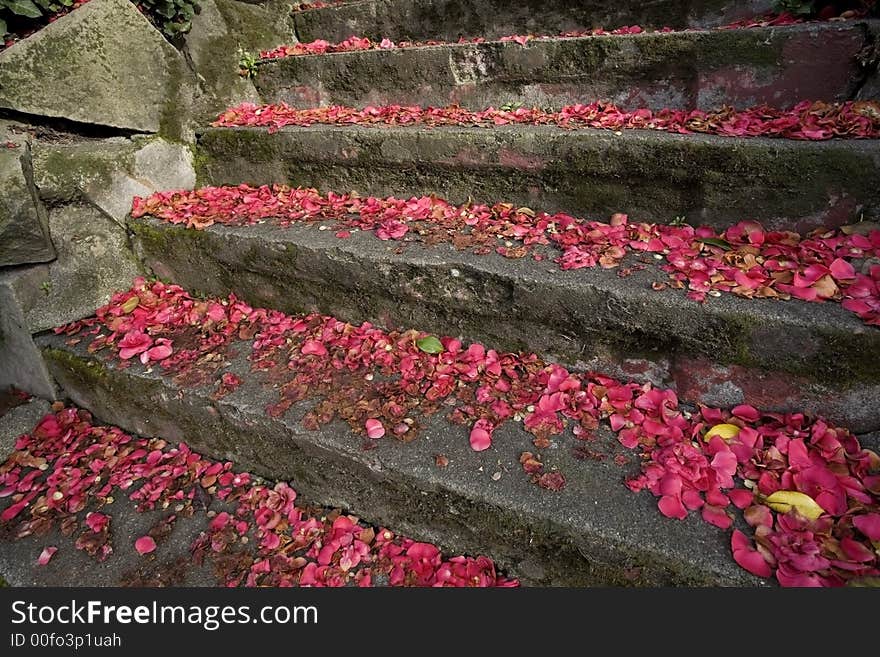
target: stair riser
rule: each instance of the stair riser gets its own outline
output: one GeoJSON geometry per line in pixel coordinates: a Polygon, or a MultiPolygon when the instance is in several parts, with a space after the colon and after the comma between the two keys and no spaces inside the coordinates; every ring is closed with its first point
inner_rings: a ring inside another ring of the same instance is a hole
{"type": "Polygon", "coordinates": [[[871,141],[793,142],[783,140],[715,138],[693,135],[671,135],[650,131],[567,131],[549,128],[441,129],[436,130],[314,127],[303,129],[286,129],[270,135],[265,129],[209,129],[200,139],[200,184],[288,183],[339,192],[356,191],[362,194],[407,196],[436,193],[456,203],[472,199],[490,204],[501,199],[551,212],[562,211],[583,217],[604,218],[615,212],[627,212],[636,220],[666,223],[681,215],[691,223],[722,228],[753,217],[769,228],[790,228],[803,232],[818,226],[841,226],[861,216],[871,218],[880,215],[880,152],[871,141]]]}
{"type": "Polygon", "coordinates": [[[776,28],[586,38],[531,42],[526,48],[516,43],[492,43],[287,57],[262,65],[254,81],[264,102],[283,102],[299,107],[335,104],[357,106],[394,104],[432,106],[455,104],[476,110],[520,102],[526,107],[559,108],[571,104],[607,100],[625,108],[715,109],[725,105],[743,108],[764,104],[787,108],[803,100],[841,101],[852,98],[864,76],[855,57],[867,42],[867,29],[864,23],[850,22],[776,28]]]}
{"type": "Polygon", "coordinates": [[[522,33],[554,33],[601,26],[610,29],[625,25],[636,24],[646,27],[688,27],[725,24],[769,10],[772,3],[768,0],[749,0],[745,2],[710,0],[656,0],[652,2],[623,2],[608,0],[591,0],[576,2],[564,0],[401,0],[367,0],[367,1],[293,14],[295,28],[301,41],[320,39],[340,41],[354,34],[377,39],[438,39],[455,40],[462,36],[484,36],[489,38],[522,33]]]}
{"type": "Polygon", "coordinates": [[[231,459],[239,467],[274,479],[292,482],[304,500],[341,508],[398,531],[465,553],[490,553],[502,569],[529,584],[581,586],[595,584],[662,585],[685,584],[754,584],[755,580],[736,568],[726,553],[727,538],[708,528],[660,519],[649,496],[631,496],[620,483],[621,471],[615,466],[599,477],[607,487],[621,487],[606,496],[625,500],[622,512],[638,525],[628,534],[611,537],[595,530],[603,511],[590,499],[599,492],[581,488],[583,507],[577,508],[575,485],[555,497],[528,483],[522,473],[512,470],[494,486],[474,483],[475,460],[484,461],[487,473],[494,470],[496,462],[517,463],[517,439],[483,457],[474,455],[455,426],[452,436],[443,422],[406,447],[387,439],[367,453],[347,431],[334,424],[317,433],[304,431],[296,417],[273,421],[261,411],[268,398],[259,388],[244,386],[223,401],[213,401],[202,391],[182,390],[153,374],[108,369],[90,357],[66,350],[58,338],[46,338],[44,353],[52,371],[72,400],[101,418],[134,433],[162,436],[172,441],[184,438],[194,450],[216,458],[231,459]],[[694,549],[675,559],[655,551],[657,541],[668,540],[694,549]],[[450,466],[442,470],[433,465],[433,451],[440,450],[450,458],[450,466]]]}
{"type": "Polygon", "coordinates": [[[494,255],[478,256],[443,245],[425,249],[412,244],[396,255],[397,242],[383,242],[363,232],[343,241],[316,227],[274,228],[259,226],[192,231],[151,220],[129,222],[138,252],[158,276],[210,295],[225,296],[231,292],[253,304],[293,312],[322,312],[353,322],[372,321],[387,328],[418,326],[438,334],[456,335],[506,349],[534,351],[582,368],[678,388],[684,400],[728,407],[744,402],[766,410],[805,411],[826,416],[860,433],[880,429],[880,409],[869,401],[880,396],[880,382],[870,363],[880,361],[880,331],[863,328],[838,306],[738,300],[728,294],[702,305],[686,300],[680,292],[650,290],[650,280],[666,280],[663,272],[636,272],[628,279],[620,279],[615,271],[589,270],[562,272],[550,261],[508,260],[494,255]],[[792,308],[803,311],[803,318],[775,314],[792,308]],[[820,326],[809,324],[808,311],[823,319],[820,326]]]}

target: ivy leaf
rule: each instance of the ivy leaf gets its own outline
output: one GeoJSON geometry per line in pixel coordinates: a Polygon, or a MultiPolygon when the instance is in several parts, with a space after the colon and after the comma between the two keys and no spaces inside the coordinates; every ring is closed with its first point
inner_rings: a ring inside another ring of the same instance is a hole
{"type": "Polygon", "coordinates": [[[731,251],[732,247],[726,240],[718,238],[698,238],[697,242],[698,241],[702,243],[710,246],[714,246],[722,249],[726,251],[731,251]]]}
{"type": "Polygon", "coordinates": [[[30,0],[12,0],[5,5],[13,14],[24,16],[31,18],[37,18],[42,16],[42,11],[30,0]]]}
{"type": "Polygon", "coordinates": [[[416,346],[422,351],[429,354],[437,354],[444,351],[443,345],[437,337],[433,336],[428,336],[416,341],[416,346]]]}

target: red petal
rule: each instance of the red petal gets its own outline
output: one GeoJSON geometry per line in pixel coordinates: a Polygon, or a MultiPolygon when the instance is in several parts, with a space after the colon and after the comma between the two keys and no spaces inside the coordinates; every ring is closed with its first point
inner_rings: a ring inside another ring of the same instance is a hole
{"type": "Polygon", "coordinates": [[[754,495],[752,491],[747,489],[734,489],[729,491],[728,492],[728,496],[735,506],[740,509],[744,509],[751,505],[754,498],[754,495]]]}
{"type": "Polygon", "coordinates": [[[834,279],[839,280],[850,280],[855,279],[856,273],[853,265],[840,258],[836,258],[829,266],[830,272],[834,279]]]}
{"type": "Polygon", "coordinates": [[[38,558],[38,564],[42,566],[46,566],[54,554],[58,551],[58,547],[51,546],[43,549],[41,553],[38,558]]]}
{"type": "Polygon", "coordinates": [[[663,495],[658,503],[658,506],[662,514],[667,517],[682,520],[687,517],[687,511],[679,498],[668,495],[663,495]]]}
{"type": "Polygon", "coordinates": [[[139,554],[144,555],[153,552],[156,548],[156,544],[153,538],[149,536],[142,536],[135,541],[135,547],[139,554]]]}
{"type": "Polygon", "coordinates": [[[385,435],[385,429],[382,423],[376,419],[371,418],[366,420],[365,425],[368,437],[372,439],[379,439],[385,435]]]}
{"type": "Polygon", "coordinates": [[[483,451],[489,448],[492,443],[491,435],[486,430],[476,427],[472,429],[470,436],[470,446],[476,451],[483,451]]]}
{"type": "Polygon", "coordinates": [[[721,508],[707,504],[702,509],[702,516],[705,521],[722,529],[726,529],[730,527],[732,523],[732,519],[721,508]]]}
{"type": "Polygon", "coordinates": [[[853,519],[853,524],[858,530],[872,541],[880,541],[880,513],[873,513],[869,514],[856,516],[853,519]]]}
{"type": "Polygon", "coordinates": [[[771,569],[760,553],[751,546],[751,542],[743,533],[736,529],[733,534],[731,543],[733,551],[733,557],[737,564],[752,574],[762,578],[769,578],[772,573],[771,569]]]}

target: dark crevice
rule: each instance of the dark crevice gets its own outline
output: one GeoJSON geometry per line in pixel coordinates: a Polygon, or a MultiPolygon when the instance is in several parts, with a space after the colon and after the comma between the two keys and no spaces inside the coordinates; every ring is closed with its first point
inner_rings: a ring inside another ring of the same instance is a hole
{"type": "Polygon", "coordinates": [[[153,133],[139,131],[115,127],[96,125],[63,118],[48,117],[7,109],[0,109],[0,120],[20,122],[26,130],[35,137],[49,141],[56,140],[61,141],[92,140],[105,139],[113,137],[130,137],[138,135],[149,135],[153,133]]]}
{"type": "Polygon", "coordinates": [[[874,76],[878,75],[878,68],[880,68],[880,35],[869,26],[865,26],[865,45],[857,55],[856,58],[859,65],[860,74],[853,87],[853,90],[850,96],[850,100],[858,100],[861,92],[864,87],[874,76]]]}

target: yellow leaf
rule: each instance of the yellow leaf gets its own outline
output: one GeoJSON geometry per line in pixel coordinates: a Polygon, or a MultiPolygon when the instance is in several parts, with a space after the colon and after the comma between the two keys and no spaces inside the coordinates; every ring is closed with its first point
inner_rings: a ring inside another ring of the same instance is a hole
{"type": "Polygon", "coordinates": [[[123,312],[127,314],[133,312],[138,305],[140,301],[139,296],[135,295],[122,304],[121,308],[123,312]]]}
{"type": "Polygon", "coordinates": [[[815,520],[825,512],[823,508],[814,500],[806,494],[796,491],[777,491],[765,498],[767,505],[772,509],[781,513],[787,513],[794,509],[798,511],[801,515],[811,520],[815,520]]]}
{"type": "Polygon", "coordinates": [[[716,424],[708,430],[703,439],[708,442],[712,437],[717,436],[721,437],[724,441],[728,442],[740,434],[740,427],[728,423],[716,424]]]}

